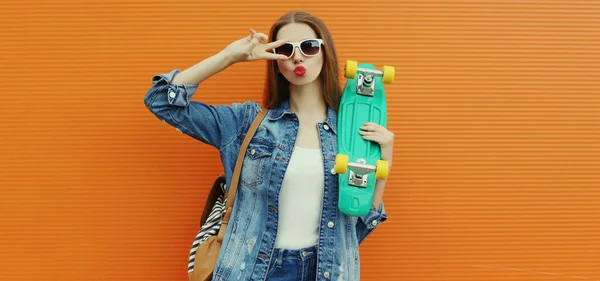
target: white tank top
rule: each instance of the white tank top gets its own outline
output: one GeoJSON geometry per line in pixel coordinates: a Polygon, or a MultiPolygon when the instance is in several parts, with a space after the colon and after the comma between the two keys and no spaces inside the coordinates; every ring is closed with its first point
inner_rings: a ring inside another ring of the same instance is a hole
{"type": "Polygon", "coordinates": [[[313,246],[318,243],[318,231],[321,213],[324,188],[324,172],[322,155],[320,149],[315,149],[296,147],[293,152],[284,177],[279,197],[279,214],[278,231],[275,244],[275,248],[294,249],[298,249],[313,246]]]}

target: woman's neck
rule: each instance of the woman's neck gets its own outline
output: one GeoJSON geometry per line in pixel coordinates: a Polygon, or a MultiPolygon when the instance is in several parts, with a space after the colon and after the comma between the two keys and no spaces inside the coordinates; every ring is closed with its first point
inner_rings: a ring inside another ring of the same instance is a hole
{"type": "Polygon", "coordinates": [[[317,79],[311,83],[301,86],[290,84],[290,109],[301,117],[307,117],[312,119],[314,118],[319,121],[325,121],[327,110],[327,105],[322,90],[320,80],[317,79]]]}

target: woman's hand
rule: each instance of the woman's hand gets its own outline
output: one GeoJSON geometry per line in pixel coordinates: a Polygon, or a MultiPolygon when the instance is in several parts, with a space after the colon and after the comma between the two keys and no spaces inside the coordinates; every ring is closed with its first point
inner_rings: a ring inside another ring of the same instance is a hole
{"type": "Polygon", "coordinates": [[[372,122],[368,122],[359,128],[361,129],[359,132],[363,137],[366,140],[377,142],[381,146],[382,160],[388,161],[391,168],[391,164],[393,155],[394,133],[393,133],[384,127],[378,124],[372,122]]]}
{"type": "Polygon", "coordinates": [[[268,36],[263,33],[257,33],[254,29],[250,29],[251,34],[228,45],[224,50],[229,57],[232,63],[247,61],[251,61],[264,59],[269,60],[284,60],[288,59],[287,56],[274,54],[271,50],[280,46],[287,42],[287,40],[283,39],[263,45],[263,42],[267,42],[268,36]]]}

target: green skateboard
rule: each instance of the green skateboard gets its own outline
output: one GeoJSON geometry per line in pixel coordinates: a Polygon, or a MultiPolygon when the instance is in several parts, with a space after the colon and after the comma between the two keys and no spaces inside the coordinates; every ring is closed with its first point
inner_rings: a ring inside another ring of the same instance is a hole
{"type": "Polygon", "coordinates": [[[338,153],[335,160],[334,171],[338,174],[339,186],[339,193],[338,206],[343,213],[354,216],[362,216],[369,212],[372,202],[376,179],[382,180],[387,179],[389,169],[388,162],[381,159],[380,147],[378,143],[364,139],[359,133],[360,127],[367,122],[372,122],[387,127],[387,110],[385,93],[383,83],[390,84],[395,78],[395,68],[388,66],[384,66],[382,71],[377,70],[373,65],[364,63],[359,65],[356,61],[348,60],[345,66],[345,75],[347,79],[340,103],[338,117],[338,153]]]}

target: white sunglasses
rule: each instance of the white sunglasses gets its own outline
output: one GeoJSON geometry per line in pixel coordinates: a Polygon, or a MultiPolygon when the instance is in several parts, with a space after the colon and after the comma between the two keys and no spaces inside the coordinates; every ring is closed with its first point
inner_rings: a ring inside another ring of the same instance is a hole
{"type": "Polygon", "coordinates": [[[273,48],[273,53],[283,55],[291,58],[294,54],[296,47],[299,47],[300,52],[305,56],[315,56],[319,54],[321,50],[321,45],[324,44],[322,39],[307,39],[297,42],[288,42],[274,49],[273,48]]]}

